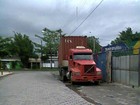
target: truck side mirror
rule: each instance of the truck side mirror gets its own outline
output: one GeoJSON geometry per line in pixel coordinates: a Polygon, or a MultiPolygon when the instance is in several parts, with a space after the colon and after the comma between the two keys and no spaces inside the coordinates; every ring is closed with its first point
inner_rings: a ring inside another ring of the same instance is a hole
{"type": "Polygon", "coordinates": [[[72,60],[72,55],[70,55],[70,60],[72,60]]]}

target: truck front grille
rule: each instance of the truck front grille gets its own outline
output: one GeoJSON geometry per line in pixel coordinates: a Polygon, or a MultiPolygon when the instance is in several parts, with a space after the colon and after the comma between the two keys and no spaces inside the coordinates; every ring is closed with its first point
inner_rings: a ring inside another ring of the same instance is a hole
{"type": "Polygon", "coordinates": [[[92,65],[85,65],[84,68],[84,73],[94,73],[94,66],[92,65]]]}

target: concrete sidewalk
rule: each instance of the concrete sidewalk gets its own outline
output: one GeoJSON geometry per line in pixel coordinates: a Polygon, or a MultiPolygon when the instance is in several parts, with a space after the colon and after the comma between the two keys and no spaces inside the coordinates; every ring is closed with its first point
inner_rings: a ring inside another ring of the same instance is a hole
{"type": "Polygon", "coordinates": [[[13,74],[13,72],[3,71],[4,72],[0,71],[0,77],[3,77],[8,75],[13,74]]]}

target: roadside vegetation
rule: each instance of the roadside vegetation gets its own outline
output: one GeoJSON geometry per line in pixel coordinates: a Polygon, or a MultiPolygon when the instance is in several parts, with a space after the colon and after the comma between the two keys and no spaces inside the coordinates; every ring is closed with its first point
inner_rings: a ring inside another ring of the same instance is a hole
{"type": "Polygon", "coordinates": [[[117,38],[114,39],[116,40],[111,41],[111,45],[112,44],[124,43],[129,46],[133,41],[137,41],[140,40],[140,32],[136,32],[134,33],[132,29],[129,27],[127,29],[119,33],[117,38]]]}
{"type": "MultiPolygon", "coordinates": [[[[40,42],[36,42],[32,41],[29,37],[29,35],[24,34],[16,32],[14,32],[14,36],[12,37],[4,37],[0,36],[0,59],[5,58],[11,58],[13,57],[20,58],[20,59],[22,63],[22,67],[24,68],[28,68],[29,58],[33,58],[37,59],[40,55],[41,57],[41,59],[44,63],[48,58],[48,56],[52,56],[52,54],[53,54],[57,55],[59,42],[61,36],[67,35],[62,33],[64,32],[60,29],[56,30],[52,30],[45,28],[44,28],[42,32],[42,36],[38,35],[34,35],[42,41],[40,42]]],[[[129,42],[135,41],[133,40],[138,41],[140,38],[140,32],[136,32],[134,33],[131,28],[127,28],[127,29],[119,33],[117,38],[112,41],[111,44],[115,44],[123,42],[124,43],[128,45],[131,43],[129,42]]],[[[101,47],[103,46],[100,46],[99,38],[95,38],[95,36],[89,36],[91,37],[87,37],[88,45],[89,48],[94,50],[95,53],[97,53],[101,51],[101,47]]],[[[49,70],[48,67],[47,70],[49,70]]],[[[51,67],[52,69],[52,64],[51,67]]],[[[45,69],[46,71],[46,68],[45,69]]]]}

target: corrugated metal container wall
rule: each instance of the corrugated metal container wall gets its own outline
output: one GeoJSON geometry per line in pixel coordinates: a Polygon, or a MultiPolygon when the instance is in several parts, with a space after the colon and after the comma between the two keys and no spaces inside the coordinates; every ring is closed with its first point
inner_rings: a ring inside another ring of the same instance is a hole
{"type": "Polygon", "coordinates": [[[59,65],[63,64],[62,63],[62,60],[67,60],[68,59],[68,55],[69,49],[74,48],[76,48],[76,46],[83,46],[87,48],[87,37],[85,36],[63,36],[62,38],[61,36],[60,43],[58,53],[58,57],[59,65]]]}

